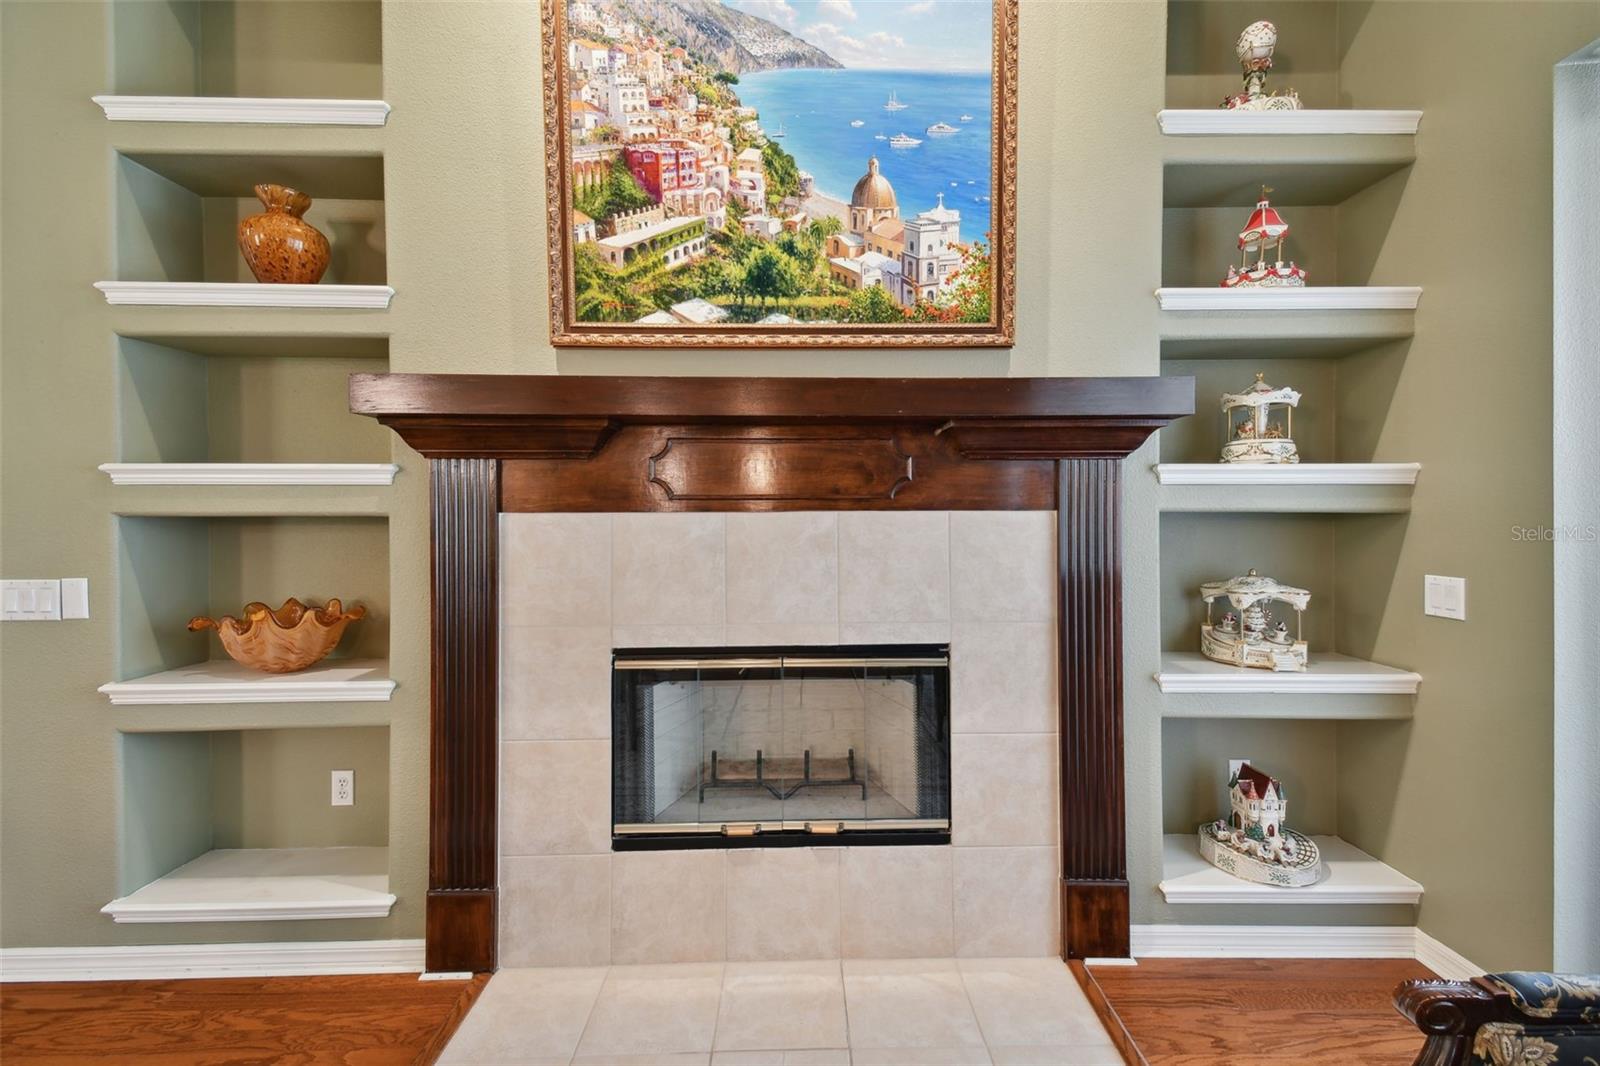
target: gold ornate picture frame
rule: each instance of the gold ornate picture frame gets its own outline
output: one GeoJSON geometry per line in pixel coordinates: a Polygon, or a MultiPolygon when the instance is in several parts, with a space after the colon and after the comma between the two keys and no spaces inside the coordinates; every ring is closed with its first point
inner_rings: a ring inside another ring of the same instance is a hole
{"type": "Polygon", "coordinates": [[[543,0],[541,13],[551,336],[554,345],[596,347],[993,347],[1013,344],[1017,117],[1017,0],[543,0]]]}

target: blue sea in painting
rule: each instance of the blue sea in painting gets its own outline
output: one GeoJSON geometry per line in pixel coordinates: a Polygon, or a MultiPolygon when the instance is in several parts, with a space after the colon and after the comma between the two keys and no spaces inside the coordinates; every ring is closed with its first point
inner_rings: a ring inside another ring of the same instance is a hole
{"type": "Polygon", "coordinates": [[[741,75],[735,90],[744,104],[755,108],[769,137],[782,125],[785,136],[778,141],[814,179],[817,192],[847,203],[856,181],[866,172],[869,156],[879,157],[881,171],[894,187],[902,218],[936,206],[936,194],[944,193],[946,206],[960,211],[962,240],[982,239],[990,227],[991,120],[991,75],[987,72],[957,73],[846,69],[787,69],[741,75]],[[891,137],[902,132],[923,142],[916,147],[894,148],[875,134],[891,137]],[[958,128],[957,134],[931,135],[924,131],[939,121],[958,128]],[[906,108],[896,111],[883,110],[891,92],[906,108]],[[864,125],[852,128],[851,121],[860,119],[864,125]]]}

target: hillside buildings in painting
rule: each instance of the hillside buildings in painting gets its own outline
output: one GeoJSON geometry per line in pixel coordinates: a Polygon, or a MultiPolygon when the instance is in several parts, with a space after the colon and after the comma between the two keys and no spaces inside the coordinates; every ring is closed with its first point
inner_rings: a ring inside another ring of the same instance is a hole
{"type": "Polygon", "coordinates": [[[867,171],[854,187],[848,210],[848,230],[830,236],[827,251],[832,277],[851,290],[880,284],[903,307],[911,307],[946,290],[963,263],[960,241],[960,212],[944,206],[942,193],[936,207],[902,221],[893,185],[882,175],[877,157],[870,157],[867,171]]]}
{"type": "MultiPolygon", "coordinates": [[[[893,187],[873,156],[846,206],[817,194],[812,178],[780,150],[776,155],[788,167],[782,180],[769,175],[771,143],[755,109],[740,104],[733,89],[737,81],[600,2],[573,0],[568,5],[567,82],[573,204],[570,225],[575,249],[589,248],[609,269],[620,272],[645,262],[673,271],[727,252],[729,236],[778,244],[788,233],[812,240],[811,315],[843,310],[851,293],[878,285],[893,299],[893,306],[906,310],[948,291],[964,262],[959,212],[939,203],[904,219],[893,187]],[[839,219],[813,228],[824,217],[839,219]]],[[[744,292],[706,290],[687,301],[642,308],[627,317],[642,324],[720,321],[729,313],[717,303],[744,302],[744,292]]],[[[690,292],[700,285],[701,271],[684,274],[690,292]]],[[[761,321],[793,320],[783,315],[769,315],[761,321]]]]}

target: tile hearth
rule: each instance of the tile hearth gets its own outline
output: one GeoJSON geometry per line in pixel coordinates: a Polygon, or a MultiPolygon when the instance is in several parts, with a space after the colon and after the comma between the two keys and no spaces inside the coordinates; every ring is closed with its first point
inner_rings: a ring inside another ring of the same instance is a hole
{"type": "Polygon", "coordinates": [[[1057,1066],[1111,1066],[1123,1062],[1074,979],[1060,960],[1031,958],[965,959],[918,959],[678,964],[557,969],[510,969],[497,972],[439,1060],[442,1066],[503,1066],[681,1064],[708,1066],[1057,1066]]]}

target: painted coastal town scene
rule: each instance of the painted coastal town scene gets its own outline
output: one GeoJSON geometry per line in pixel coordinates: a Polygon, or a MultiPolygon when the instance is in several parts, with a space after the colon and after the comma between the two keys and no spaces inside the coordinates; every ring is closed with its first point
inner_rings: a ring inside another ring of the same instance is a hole
{"type": "Polygon", "coordinates": [[[631,325],[640,333],[712,326],[758,326],[769,333],[823,326],[992,324],[996,319],[992,230],[996,211],[992,0],[567,0],[560,47],[564,59],[570,322],[631,325]]]}

